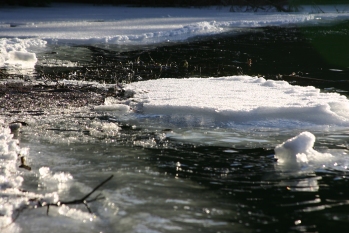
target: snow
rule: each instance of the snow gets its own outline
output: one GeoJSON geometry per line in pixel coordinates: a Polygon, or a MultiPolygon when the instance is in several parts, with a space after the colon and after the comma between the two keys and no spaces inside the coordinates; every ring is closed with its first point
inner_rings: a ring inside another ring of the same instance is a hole
{"type": "Polygon", "coordinates": [[[32,52],[27,52],[32,48],[44,48],[47,42],[40,39],[34,38],[21,39],[15,38],[0,38],[0,67],[11,68],[15,68],[19,70],[33,69],[37,61],[36,54],[32,52]]]}
{"type": "Polygon", "coordinates": [[[18,159],[18,154],[21,154],[22,149],[18,145],[18,140],[14,139],[9,128],[1,128],[0,131],[0,228],[1,230],[5,229],[5,232],[18,232],[19,228],[15,225],[11,226],[10,225],[12,221],[12,216],[14,213],[16,208],[20,208],[24,205],[26,205],[26,198],[24,194],[19,194],[21,193],[19,190],[23,182],[23,178],[20,174],[17,163],[18,159]]]}
{"type": "MultiPolygon", "coordinates": [[[[294,86],[284,81],[266,80],[260,77],[240,76],[213,78],[162,79],[136,82],[126,85],[125,90],[130,99],[119,101],[107,98],[104,105],[94,107],[91,111],[115,115],[115,119],[132,121],[132,127],[136,128],[143,121],[152,122],[164,128],[175,126],[179,128],[203,127],[206,134],[195,133],[201,142],[210,142],[210,135],[230,144],[235,143],[243,138],[234,131],[232,134],[206,130],[221,127],[227,129],[240,129],[247,131],[252,128],[292,129],[313,129],[349,126],[349,101],[345,96],[335,93],[322,93],[318,88],[294,86]]],[[[147,45],[175,41],[182,41],[195,36],[209,35],[255,27],[287,25],[318,24],[332,22],[349,18],[349,12],[339,13],[332,7],[322,7],[324,14],[315,13],[305,7],[303,12],[291,13],[263,12],[251,13],[231,13],[225,8],[137,8],[102,6],[53,4],[51,8],[0,8],[0,66],[20,72],[28,69],[32,71],[38,61],[36,53],[45,49],[48,44],[85,44],[147,45]]],[[[39,186],[46,189],[45,194],[22,193],[23,174],[18,167],[18,154],[29,156],[29,149],[20,147],[8,128],[0,128],[0,228],[6,232],[21,232],[20,226],[11,223],[16,209],[30,205],[29,198],[36,198],[46,202],[57,202],[61,193],[69,188],[74,178],[69,172],[52,172],[49,167],[44,166],[32,172],[38,178],[39,186]]],[[[280,166],[287,169],[300,169],[316,161],[322,162],[331,158],[331,155],[314,150],[315,137],[312,133],[305,131],[275,147],[275,155],[280,166]]],[[[89,137],[116,136],[121,130],[116,122],[102,122],[96,119],[88,127],[89,137]]],[[[58,214],[83,222],[94,216],[82,211],[64,206],[58,210],[58,214]]],[[[135,146],[151,147],[157,143],[154,138],[145,141],[139,140],[134,141],[135,146]]],[[[188,140],[184,134],[180,136],[177,132],[169,132],[162,136],[188,140]]],[[[61,225],[68,220],[64,218],[55,222],[61,225]]],[[[245,139],[251,142],[259,140],[252,137],[245,139]]],[[[70,223],[71,226],[81,227],[81,225],[70,223]]],[[[80,83],[64,80],[65,83],[80,83]]],[[[174,203],[177,199],[167,199],[174,203]]],[[[58,139],[47,137],[53,141],[58,139]]],[[[57,120],[52,117],[51,121],[57,120]]]]}
{"type": "Polygon", "coordinates": [[[180,127],[186,126],[223,127],[234,128],[240,126],[252,125],[256,127],[275,127],[284,128],[303,127],[313,125],[326,125],[349,126],[349,102],[346,97],[335,93],[321,93],[319,89],[311,86],[305,87],[293,85],[283,81],[266,80],[262,78],[246,76],[230,76],[232,77],[210,78],[163,79],[135,82],[125,86],[126,92],[134,92],[133,98],[124,103],[129,103],[132,109],[143,117],[154,118],[154,114],[158,116],[155,120],[167,124],[176,125],[180,127]]]}
{"type": "Polygon", "coordinates": [[[227,7],[219,9],[215,7],[207,8],[146,8],[80,5],[75,5],[54,4],[53,7],[41,8],[20,8],[0,9],[0,37],[37,37],[51,42],[90,43],[146,43],[163,42],[169,40],[181,40],[198,35],[218,33],[236,27],[253,27],[308,23],[318,23],[323,18],[330,19],[345,18],[349,17],[349,13],[336,13],[335,8],[325,7],[326,14],[309,14],[313,9],[306,8],[302,13],[279,13],[275,12],[261,13],[230,13],[227,7]]]}
{"type": "Polygon", "coordinates": [[[308,165],[309,162],[320,161],[325,161],[331,158],[331,155],[327,153],[321,153],[313,149],[315,141],[315,137],[312,133],[308,132],[303,132],[298,135],[275,147],[275,156],[278,160],[278,163],[289,169],[294,169],[303,167],[308,165]]]}
{"type": "MultiPolygon", "coordinates": [[[[38,171],[28,171],[20,168],[19,156],[25,156],[27,159],[29,155],[29,148],[20,148],[18,140],[13,138],[14,136],[11,132],[10,128],[5,128],[1,127],[0,130],[0,226],[1,232],[7,233],[8,232],[24,232],[14,221],[18,213],[25,209],[36,209],[39,202],[43,206],[49,203],[56,203],[60,200],[59,195],[70,189],[70,183],[73,179],[72,174],[61,172],[54,173],[47,167],[42,167],[38,169],[39,187],[44,188],[46,193],[41,194],[27,191],[23,191],[22,186],[25,175],[36,173],[38,171]]],[[[73,209],[74,215],[70,217],[80,221],[93,217],[93,215],[73,209]]],[[[58,213],[64,216],[68,216],[68,207],[63,206],[59,209],[58,213]]]]}
{"type": "Polygon", "coordinates": [[[286,25],[326,23],[330,21],[349,19],[349,12],[345,10],[347,6],[320,6],[325,13],[317,13],[310,7],[304,7],[303,12],[290,13],[267,12],[247,13],[230,12],[227,7],[219,8],[215,7],[201,8],[150,8],[103,6],[64,4],[52,4],[52,7],[38,8],[0,8],[0,61],[0,67],[16,66],[16,69],[33,67],[37,61],[34,52],[41,49],[46,43],[53,44],[67,43],[72,44],[95,44],[142,45],[175,41],[182,41],[195,36],[216,34],[228,31],[253,27],[286,25]],[[337,9],[343,13],[338,13],[337,9]]]}

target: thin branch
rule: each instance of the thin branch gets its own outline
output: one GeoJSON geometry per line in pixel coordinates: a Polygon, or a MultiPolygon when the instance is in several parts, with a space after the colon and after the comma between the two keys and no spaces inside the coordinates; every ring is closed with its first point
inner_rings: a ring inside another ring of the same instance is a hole
{"type": "Polygon", "coordinates": [[[101,194],[98,194],[95,198],[88,200],[86,199],[88,198],[97,190],[106,183],[113,178],[114,175],[112,175],[98,185],[89,193],[83,197],[83,198],[70,201],[59,201],[56,203],[49,203],[42,206],[47,206],[47,214],[48,216],[50,206],[58,206],[56,207],[63,205],[72,205],[81,204],[85,205],[90,214],[92,212],[88,206],[87,203],[88,203],[99,200],[104,199],[104,197],[101,197],[101,194]]]}
{"type": "Polygon", "coordinates": [[[98,189],[106,183],[113,178],[114,175],[112,175],[109,177],[104,181],[94,188],[91,192],[81,199],[81,200],[85,200],[86,199],[98,189]]]}
{"type": "MultiPolygon", "coordinates": [[[[92,213],[91,209],[89,208],[88,203],[104,199],[104,198],[101,193],[97,195],[97,196],[93,198],[88,200],[88,198],[102,186],[112,179],[114,175],[112,175],[98,185],[90,192],[82,198],[71,201],[59,201],[55,203],[42,203],[40,199],[36,198],[27,200],[31,203],[36,205],[35,209],[36,208],[45,207],[47,207],[46,213],[48,216],[50,206],[56,206],[58,207],[62,205],[71,205],[84,204],[87,209],[89,213],[92,213]]],[[[0,229],[4,229],[8,227],[16,221],[19,217],[21,212],[27,209],[32,208],[32,205],[28,204],[29,205],[23,206],[13,211],[15,211],[16,212],[12,218],[12,221],[7,225],[3,227],[0,227],[0,229]]]]}

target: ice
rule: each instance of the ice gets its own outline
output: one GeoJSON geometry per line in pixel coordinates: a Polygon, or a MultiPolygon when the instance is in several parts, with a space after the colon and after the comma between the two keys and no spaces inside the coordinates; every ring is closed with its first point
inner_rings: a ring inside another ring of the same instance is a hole
{"type": "MultiPolygon", "coordinates": [[[[229,12],[229,7],[187,8],[146,8],[118,6],[94,6],[81,4],[77,5],[71,4],[52,4],[52,7],[38,8],[0,8],[0,52],[0,67],[13,68],[20,71],[33,68],[37,62],[36,52],[38,48],[45,47],[46,43],[53,44],[112,44],[143,45],[173,41],[182,41],[195,36],[218,34],[224,32],[234,30],[240,32],[246,28],[268,26],[306,24],[317,24],[325,22],[349,19],[349,13],[343,9],[347,6],[320,6],[325,13],[314,12],[312,7],[304,7],[302,11],[297,13],[259,12],[229,12]]],[[[51,61],[39,61],[39,63],[51,66],[58,65],[51,61]]],[[[70,66],[75,64],[69,61],[62,61],[62,66],[70,66]]]]}
{"type": "Polygon", "coordinates": [[[94,109],[96,111],[114,111],[114,112],[116,111],[120,113],[120,114],[124,113],[128,113],[130,109],[128,105],[120,104],[108,104],[110,105],[105,105],[95,106],[94,109]]]}
{"type": "Polygon", "coordinates": [[[34,52],[30,52],[27,50],[34,49],[39,49],[45,47],[46,43],[47,42],[40,39],[34,38],[23,39],[13,38],[0,38],[0,67],[5,67],[11,69],[22,70],[29,69],[33,69],[37,61],[36,55],[34,52]]]}
{"type": "MultiPolygon", "coordinates": [[[[0,228],[3,233],[2,228],[10,224],[12,220],[12,215],[16,208],[20,207],[24,204],[26,199],[21,196],[19,190],[23,182],[23,178],[20,174],[18,170],[18,163],[17,165],[18,156],[17,154],[20,150],[18,146],[18,140],[14,139],[9,128],[1,128],[0,131],[0,228]]],[[[16,226],[12,226],[4,232],[16,232],[20,229],[16,226]]]]}
{"type": "Polygon", "coordinates": [[[16,51],[12,51],[8,54],[9,56],[9,60],[8,58],[7,63],[16,65],[20,65],[24,68],[29,68],[34,66],[37,61],[35,53],[23,52],[16,51]]]}
{"type": "MultiPolygon", "coordinates": [[[[38,199],[44,203],[57,202],[61,195],[75,194],[66,200],[73,200],[90,191],[89,187],[75,180],[71,174],[83,174],[81,178],[103,175],[104,170],[113,170],[112,163],[108,167],[103,163],[107,158],[103,157],[89,169],[83,169],[89,156],[95,158],[109,153],[106,148],[87,143],[82,146],[90,149],[82,152],[80,165],[68,159],[78,158],[79,150],[75,145],[62,145],[62,142],[84,142],[85,138],[98,138],[117,137],[121,129],[117,123],[100,120],[101,116],[118,122],[128,114],[132,122],[132,128],[143,129],[139,124],[144,120],[149,127],[151,121],[161,126],[175,125],[174,131],[161,134],[160,140],[167,137],[185,141],[195,140],[214,145],[218,141],[225,145],[255,143],[276,143],[268,138],[256,138],[248,129],[274,128],[278,134],[280,128],[313,128],[318,126],[329,127],[348,127],[349,103],[346,97],[335,93],[322,93],[314,87],[293,86],[286,82],[246,76],[233,76],[220,78],[196,79],[162,79],[133,83],[126,86],[126,96],[132,99],[120,102],[107,98],[105,104],[88,110],[72,109],[54,112],[50,110],[49,115],[24,118],[29,124],[23,135],[31,138],[31,151],[34,141],[47,140],[58,146],[53,154],[47,152],[48,148],[40,144],[34,162],[38,169],[29,173],[37,183],[39,193],[21,191],[27,174],[18,168],[20,156],[30,156],[29,149],[20,147],[8,128],[0,128],[0,232],[21,232],[20,226],[27,227],[22,232],[87,232],[94,231],[102,211],[96,212],[96,216],[74,206],[63,206],[50,209],[50,216],[46,216],[46,210],[39,212],[23,211],[18,222],[11,223],[18,209],[32,204],[29,199],[38,199]],[[228,129],[243,129],[246,134],[239,134],[235,131],[224,131],[228,129]],[[71,154],[64,154],[63,149],[72,149],[71,154]],[[196,125],[201,128],[192,130],[196,125]],[[89,135],[80,135],[86,131],[89,135]],[[64,173],[58,170],[63,167],[64,173]]],[[[242,31],[246,28],[267,26],[317,24],[349,19],[348,12],[338,13],[333,9],[325,14],[309,14],[309,9],[296,13],[231,13],[225,8],[149,8],[53,4],[46,8],[0,8],[0,67],[20,70],[33,69],[37,63],[37,51],[42,51],[46,45],[79,44],[87,45],[96,44],[143,45],[185,40],[196,36],[218,34],[229,31],[242,31]]],[[[171,221],[161,217],[155,208],[150,208],[154,213],[139,212],[150,200],[148,193],[144,195],[143,190],[149,190],[148,181],[154,179],[145,172],[136,177],[130,170],[140,171],[143,165],[129,168],[119,163],[117,193],[108,190],[116,205],[109,209],[116,211],[107,216],[119,231],[131,229],[142,231],[182,230],[181,222],[195,223],[206,226],[227,223],[193,217],[188,212],[171,221]],[[138,178],[141,182],[128,182],[138,178]]],[[[311,132],[304,132],[276,147],[277,166],[297,170],[314,164],[318,167],[331,165],[347,171],[348,162],[345,155],[336,158],[314,149],[315,137],[311,132]]],[[[175,192],[166,192],[166,199],[156,198],[150,202],[151,206],[159,203],[167,209],[183,205],[183,208],[196,208],[190,198],[178,199],[175,192]]],[[[158,136],[142,138],[136,136],[132,145],[151,148],[157,145],[158,136]]],[[[188,189],[190,183],[177,178],[178,183],[165,181],[177,190],[188,189]]],[[[310,186],[309,191],[318,189],[316,178],[302,181],[299,186],[310,186]]],[[[61,80],[65,85],[85,85],[81,81],[61,80]]],[[[107,85],[94,83],[100,87],[110,89],[107,85]]],[[[68,66],[75,64],[64,61],[68,66]]],[[[21,130],[17,124],[12,127],[21,130]]],[[[205,212],[214,210],[205,208],[205,212]]],[[[231,153],[235,150],[224,150],[231,153]]],[[[158,198],[159,190],[155,190],[158,198]]]]}
{"type": "Polygon", "coordinates": [[[262,78],[246,76],[230,76],[232,77],[212,78],[162,79],[145,81],[132,83],[125,86],[126,91],[135,92],[134,97],[124,103],[128,103],[133,110],[138,113],[140,118],[146,118],[165,125],[173,125],[191,127],[197,126],[208,127],[223,127],[232,128],[242,126],[285,128],[321,126],[349,126],[349,102],[346,97],[335,93],[321,93],[320,90],[310,86],[306,87],[296,86],[283,81],[266,80],[262,78]]]}
{"type": "MultiPolygon", "coordinates": [[[[0,9],[0,37],[14,37],[39,38],[52,43],[93,44],[97,43],[118,44],[150,44],[171,41],[184,40],[190,37],[201,35],[215,34],[236,28],[288,25],[311,23],[321,23],[323,18],[327,22],[331,20],[343,20],[349,18],[349,13],[344,10],[339,14],[334,6],[320,6],[326,14],[316,12],[310,7],[304,7],[302,11],[294,13],[262,12],[229,12],[229,7],[185,8],[148,8],[115,6],[100,6],[64,4],[52,4],[52,7],[40,8],[22,8],[0,9]]],[[[345,6],[337,6],[337,9],[346,9],[345,6]]]]}
{"type": "Polygon", "coordinates": [[[332,155],[328,153],[322,153],[317,151],[313,149],[315,141],[315,137],[312,133],[308,132],[303,132],[298,135],[275,147],[275,156],[278,160],[278,163],[282,165],[284,169],[295,169],[305,167],[310,163],[323,163],[323,162],[327,164],[327,161],[331,160],[332,155]]]}
{"type": "MultiPolygon", "coordinates": [[[[349,162],[346,150],[338,149],[331,149],[320,147],[316,150],[316,139],[315,135],[307,131],[305,131],[297,135],[276,146],[274,150],[277,161],[275,168],[284,172],[303,172],[307,173],[316,171],[320,173],[325,173],[335,171],[346,172],[349,166],[349,162]]],[[[317,185],[317,180],[319,177],[311,178],[306,178],[302,181],[289,181],[291,187],[290,190],[297,191],[317,191],[319,187],[317,185]]],[[[287,183],[288,181],[282,181],[287,183]]]]}
{"type": "MultiPolygon", "coordinates": [[[[39,205],[44,206],[49,203],[57,203],[59,200],[59,192],[66,190],[70,188],[69,183],[73,178],[69,173],[59,172],[52,173],[49,167],[41,167],[38,172],[40,184],[38,185],[42,188],[45,187],[45,191],[41,194],[22,190],[25,175],[36,173],[36,171],[30,171],[24,172],[19,167],[19,156],[29,156],[29,148],[20,148],[18,140],[13,138],[10,128],[0,128],[0,232],[24,232],[18,224],[14,220],[19,212],[23,213],[25,209],[36,209],[39,205]]],[[[82,221],[86,219],[98,220],[92,215],[72,208],[67,212],[69,208],[62,205],[62,209],[57,213],[73,219],[82,221]]]]}

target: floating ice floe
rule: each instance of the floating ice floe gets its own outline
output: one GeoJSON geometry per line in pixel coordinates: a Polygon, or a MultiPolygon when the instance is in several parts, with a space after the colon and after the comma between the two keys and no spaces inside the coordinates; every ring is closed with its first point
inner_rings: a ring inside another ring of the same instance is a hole
{"type": "Polygon", "coordinates": [[[126,92],[134,92],[134,97],[122,103],[127,104],[137,113],[140,119],[152,120],[158,124],[186,127],[218,127],[235,128],[243,127],[296,128],[308,128],[323,126],[327,128],[333,126],[349,126],[349,102],[346,97],[337,93],[321,93],[319,89],[311,86],[305,87],[291,85],[284,81],[276,81],[247,76],[230,76],[232,77],[212,78],[164,79],[144,81],[132,83],[125,86],[126,92]]]}
{"type": "Polygon", "coordinates": [[[120,104],[109,104],[105,105],[95,106],[93,110],[96,111],[110,111],[119,112],[121,114],[128,113],[130,111],[130,107],[128,105],[120,104]]]}

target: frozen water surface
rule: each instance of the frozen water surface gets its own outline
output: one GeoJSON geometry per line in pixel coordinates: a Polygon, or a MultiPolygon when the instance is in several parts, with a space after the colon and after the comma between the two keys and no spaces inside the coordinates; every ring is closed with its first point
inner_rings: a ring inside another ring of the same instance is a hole
{"type": "MultiPolygon", "coordinates": [[[[108,97],[103,105],[61,109],[46,109],[36,114],[27,109],[17,113],[4,113],[1,118],[0,143],[0,232],[241,232],[281,230],[285,232],[291,230],[300,231],[326,228],[321,222],[342,220],[347,225],[347,215],[335,209],[347,205],[346,189],[348,161],[347,154],[348,100],[346,96],[335,93],[326,93],[312,86],[302,87],[283,81],[266,80],[264,77],[236,76],[214,78],[160,79],[136,82],[123,86],[129,99],[120,100],[108,97]],[[88,203],[91,213],[82,205],[51,207],[47,217],[46,207],[38,208],[33,200],[49,203],[74,200],[82,197],[112,173],[115,177],[99,190],[106,199],[88,203]],[[22,156],[31,170],[20,168],[22,156]],[[321,213],[310,217],[303,213],[321,213]],[[29,124],[18,129],[21,125],[18,121],[29,124]],[[7,127],[12,121],[12,130],[7,127]]],[[[71,46],[80,45],[118,46],[153,45],[175,41],[185,41],[190,37],[218,34],[237,29],[267,26],[312,25],[332,23],[349,19],[347,11],[339,13],[331,6],[323,7],[326,13],[313,12],[314,8],[304,7],[301,13],[231,13],[225,8],[180,9],[172,8],[138,8],[78,5],[54,5],[48,8],[0,8],[0,66],[19,74],[34,72],[36,63],[42,66],[79,66],[70,58],[87,53],[82,46],[74,50],[74,54],[59,61],[38,59],[38,54],[44,54],[49,46],[57,46],[69,53],[71,46]]],[[[105,89],[113,87],[103,83],[61,80],[66,85],[90,85],[105,89]]]]}
{"type": "Polygon", "coordinates": [[[185,8],[152,8],[120,7],[101,6],[95,7],[88,5],[69,5],[60,4],[45,8],[33,8],[29,10],[25,8],[0,8],[0,37],[2,37],[0,45],[1,52],[0,59],[0,66],[11,64],[27,67],[36,63],[35,55],[30,51],[36,51],[47,43],[54,44],[101,44],[140,45],[153,44],[171,41],[181,41],[196,36],[217,34],[238,28],[251,28],[269,26],[316,24],[327,23],[347,19],[349,15],[345,10],[347,6],[321,6],[326,14],[315,13],[313,8],[305,7],[302,12],[292,13],[278,13],[274,12],[264,13],[230,13],[227,8],[218,9],[214,8],[191,9],[185,8]],[[339,14],[337,9],[345,9],[339,14]],[[27,38],[24,40],[11,38],[27,38]]]}
{"type": "Polygon", "coordinates": [[[208,127],[219,126],[232,127],[241,125],[250,125],[252,121],[254,127],[260,126],[286,128],[295,126],[294,120],[298,123],[321,125],[327,126],[331,125],[346,126],[348,122],[348,111],[349,103],[346,97],[335,93],[321,93],[319,89],[310,86],[308,87],[293,86],[284,81],[267,80],[263,78],[244,76],[235,76],[231,77],[200,79],[196,78],[182,79],[162,79],[133,83],[126,86],[125,91],[135,92],[130,104],[136,112],[146,115],[156,115],[175,124],[177,120],[181,127],[181,122],[190,126],[204,126],[208,127]]]}

